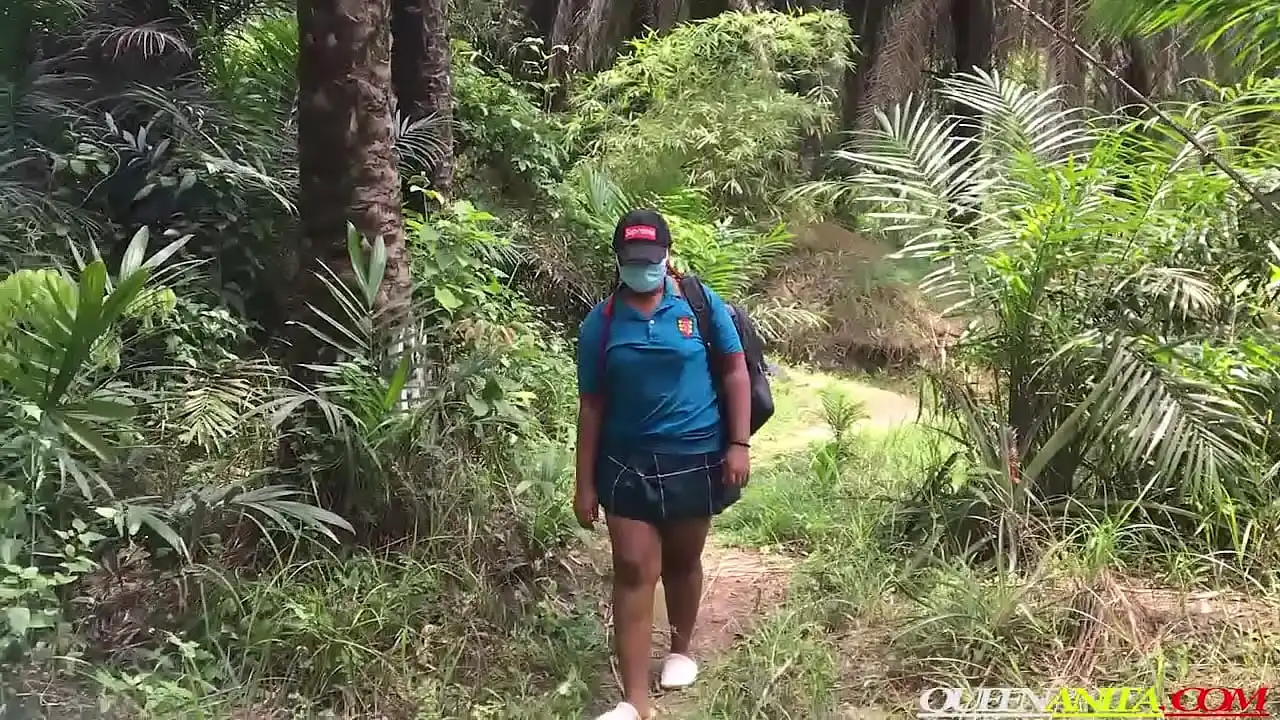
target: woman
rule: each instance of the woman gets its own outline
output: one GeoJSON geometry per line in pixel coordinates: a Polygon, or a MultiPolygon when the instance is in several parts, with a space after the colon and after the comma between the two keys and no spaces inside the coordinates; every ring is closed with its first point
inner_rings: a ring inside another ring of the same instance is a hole
{"type": "Polygon", "coordinates": [[[742,346],[725,302],[707,289],[713,327],[699,328],[691,305],[681,296],[678,278],[669,265],[670,232],[662,216],[651,210],[634,210],[621,219],[612,240],[621,284],[611,297],[596,305],[581,325],[578,349],[579,413],[574,511],[582,526],[592,528],[602,506],[611,541],[614,570],[612,594],[616,647],[625,700],[596,720],[638,720],[649,717],[649,661],[655,587],[661,577],[670,624],[670,652],[662,666],[660,685],[667,689],[687,687],[696,679],[698,668],[689,652],[703,586],[701,558],[711,519],[737,500],[749,473],[749,381],[742,346]],[[721,359],[724,418],[703,338],[705,333],[721,359]]]}

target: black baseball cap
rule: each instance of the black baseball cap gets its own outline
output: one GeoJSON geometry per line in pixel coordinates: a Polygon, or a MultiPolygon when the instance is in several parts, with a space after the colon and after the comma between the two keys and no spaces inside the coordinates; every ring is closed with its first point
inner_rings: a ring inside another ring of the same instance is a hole
{"type": "Polygon", "coordinates": [[[670,231],[663,217],[656,211],[647,209],[639,209],[628,212],[618,223],[614,233],[613,248],[620,264],[651,264],[660,262],[666,257],[671,246],[671,236],[670,231]]]}

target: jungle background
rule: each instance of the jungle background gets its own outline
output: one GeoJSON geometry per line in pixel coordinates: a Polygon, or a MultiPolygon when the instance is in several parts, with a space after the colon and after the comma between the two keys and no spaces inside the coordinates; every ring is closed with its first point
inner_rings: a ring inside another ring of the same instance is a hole
{"type": "Polygon", "coordinates": [[[604,537],[577,529],[571,511],[576,325],[614,280],[609,235],[626,207],[655,206],[671,221],[677,264],[749,310],[768,340],[779,413],[756,439],[749,491],[720,521],[708,558],[699,686],[658,700],[665,717],[740,718],[912,717],[920,690],[935,685],[1274,685],[1280,660],[1280,448],[1272,420],[1279,393],[1280,8],[1253,0],[617,0],[2,0],[0,15],[0,695],[3,718],[574,718],[613,700],[604,537]]]}

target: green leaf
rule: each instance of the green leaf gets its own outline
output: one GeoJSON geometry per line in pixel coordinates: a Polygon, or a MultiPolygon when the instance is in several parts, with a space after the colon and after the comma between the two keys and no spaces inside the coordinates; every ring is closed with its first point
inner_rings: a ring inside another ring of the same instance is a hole
{"type": "Polygon", "coordinates": [[[353,224],[348,221],[347,228],[347,246],[349,258],[353,270],[357,278],[362,278],[366,276],[362,246],[362,238],[361,234],[353,224]]]}
{"type": "Polygon", "coordinates": [[[85,401],[76,405],[66,407],[65,410],[68,414],[73,413],[85,419],[100,420],[113,420],[120,421],[132,419],[137,414],[137,408],[129,404],[112,400],[97,399],[85,401]]]}
{"type": "Polygon", "coordinates": [[[134,273],[142,266],[149,239],[149,228],[144,224],[135,234],[126,250],[119,269],[118,278],[124,280],[134,273]]]}
{"type": "Polygon", "coordinates": [[[391,378],[383,402],[384,410],[389,411],[394,409],[396,403],[400,398],[407,381],[410,363],[410,354],[406,353],[401,357],[391,378]]]}
{"type": "Polygon", "coordinates": [[[193,234],[188,234],[182,236],[170,243],[150,257],[141,267],[151,269],[156,268],[185,246],[192,238],[193,234]]]}
{"type": "Polygon", "coordinates": [[[448,287],[442,286],[437,286],[434,292],[434,297],[447,311],[452,312],[462,306],[462,302],[448,287]]]}
{"type": "Polygon", "coordinates": [[[378,236],[373,243],[372,253],[367,277],[366,290],[369,307],[373,307],[378,290],[384,278],[387,261],[387,249],[383,236],[378,236]]]}
{"type": "Polygon", "coordinates": [[[109,462],[114,456],[114,448],[108,441],[99,434],[97,430],[88,424],[76,419],[63,416],[61,420],[61,425],[67,433],[86,449],[91,451],[100,459],[105,462],[109,462]]]}
{"type": "Polygon", "coordinates": [[[66,344],[57,373],[46,389],[43,406],[47,410],[59,404],[74,378],[90,355],[93,345],[105,331],[102,308],[108,280],[105,264],[97,259],[85,267],[81,274],[78,292],[78,303],[70,335],[66,339],[66,344]]]}
{"type": "Polygon", "coordinates": [[[474,413],[478,417],[485,417],[490,411],[490,407],[484,400],[474,395],[468,395],[466,401],[474,413]]]}
{"type": "Polygon", "coordinates": [[[25,607],[10,607],[6,609],[7,620],[10,630],[10,634],[19,637],[25,636],[31,624],[31,613],[29,609],[25,607]]]}
{"type": "Polygon", "coordinates": [[[149,508],[138,506],[130,506],[127,510],[130,520],[130,535],[135,535],[144,524],[158,535],[173,549],[186,559],[190,559],[189,549],[184,541],[169,523],[163,518],[149,508]]]}

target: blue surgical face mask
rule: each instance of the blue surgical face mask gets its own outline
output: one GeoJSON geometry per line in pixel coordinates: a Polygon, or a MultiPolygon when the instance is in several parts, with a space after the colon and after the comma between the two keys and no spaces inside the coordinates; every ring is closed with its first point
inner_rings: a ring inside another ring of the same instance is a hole
{"type": "Polygon", "coordinates": [[[633,291],[640,293],[652,292],[660,287],[667,274],[666,260],[653,264],[628,264],[619,266],[619,273],[621,282],[633,291]]]}

